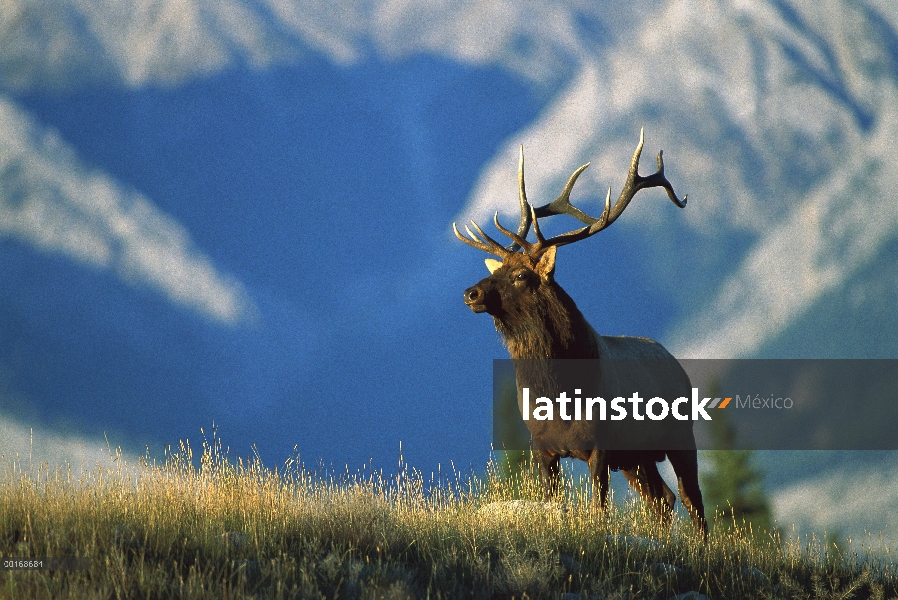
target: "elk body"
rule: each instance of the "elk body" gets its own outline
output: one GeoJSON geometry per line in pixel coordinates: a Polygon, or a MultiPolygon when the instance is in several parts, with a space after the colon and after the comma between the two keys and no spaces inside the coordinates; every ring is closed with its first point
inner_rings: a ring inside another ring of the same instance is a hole
{"type": "MultiPolygon", "coordinates": [[[[645,178],[638,174],[638,164],[644,141],[642,132],[624,187],[613,208],[610,204],[610,188],[602,215],[596,220],[570,204],[569,196],[576,181],[588,164],[573,173],[558,199],[537,209],[528,204],[524,182],[524,157],[521,149],[519,180],[521,218],[517,233],[506,229],[494,218],[497,229],[514,241],[506,248],[488,236],[472,221],[477,234],[466,228],[470,237],[462,236],[453,224],[456,236],[468,245],[496,256],[502,260],[485,259],[490,276],[464,291],[464,300],[474,313],[490,313],[513,361],[519,396],[523,387],[544,385],[548,370],[542,366],[558,359],[596,359],[598,385],[607,389],[622,389],[631,384],[652,390],[664,399],[690,395],[691,383],[680,365],[660,344],[647,338],[602,336],[596,333],[554,277],[557,247],[591,237],[615,221],[640,189],[663,186],[671,200],[682,209],[687,199],[679,200],[663,172],[662,153],[658,155],[658,172],[645,178]],[[586,226],[545,240],[541,234],[538,219],[567,213],[586,226]],[[526,241],[531,224],[537,241],[526,241]],[[633,364],[655,364],[655,368],[633,368],[633,364]]],[[[657,463],[668,458],[675,472],[681,499],[695,525],[707,533],[698,475],[697,455],[691,421],[664,422],[667,429],[653,444],[651,428],[659,423],[629,423],[630,430],[616,430],[618,440],[633,434],[644,438],[638,450],[609,447],[608,436],[612,425],[594,421],[528,420],[534,456],[540,471],[545,496],[548,501],[557,492],[560,458],[570,457],[587,461],[601,507],[606,505],[610,470],[620,470],[634,489],[668,522],[677,499],[658,472],[657,463]],[[672,438],[678,443],[667,445],[672,438]]]]}

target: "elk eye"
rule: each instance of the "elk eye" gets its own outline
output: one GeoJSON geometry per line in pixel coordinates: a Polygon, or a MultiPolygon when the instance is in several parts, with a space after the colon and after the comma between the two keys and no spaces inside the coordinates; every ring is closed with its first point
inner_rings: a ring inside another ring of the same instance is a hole
{"type": "Polygon", "coordinates": [[[524,281],[527,279],[527,275],[525,271],[523,271],[518,273],[514,276],[514,280],[517,281],[524,281]]]}

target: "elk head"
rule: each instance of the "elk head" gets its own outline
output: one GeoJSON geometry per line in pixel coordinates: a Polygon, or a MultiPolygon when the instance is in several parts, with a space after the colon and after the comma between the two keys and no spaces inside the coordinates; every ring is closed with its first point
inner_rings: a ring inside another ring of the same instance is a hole
{"type": "MultiPolygon", "coordinates": [[[[524,179],[524,155],[521,147],[519,170],[519,195],[521,214],[517,233],[506,229],[498,221],[498,211],[494,217],[495,227],[513,241],[505,248],[489,236],[472,220],[476,234],[466,226],[468,237],[463,236],[453,223],[455,235],[468,245],[496,256],[502,260],[489,258],[484,262],[492,275],[464,291],[464,300],[474,313],[486,312],[493,316],[498,330],[508,339],[534,318],[543,325],[552,326],[551,319],[559,319],[559,308],[575,321],[580,315],[572,301],[554,281],[555,256],[556,248],[588,238],[609,226],[621,215],[637,192],[644,188],[663,187],[671,200],[679,207],[685,207],[688,198],[679,199],[664,174],[663,151],[657,155],[658,170],[654,174],[644,177],[638,174],[638,165],[644,142],[644,132],[641,131],[638,145],[633,155],[625,184],[615,204],[611,205],[611,188],[607,193],[603,212],[599,218],[589,216],[570,203],[570,194],[579,176],[590,164],[583,165],[572,174],[559,197],[549,204],[535,208],[527,201],[524,179]],[[540,231],[539,219],[566,213],[584,223],[583,227],[546,239],[540,231]],[[526,238],[532,224],[536,242],[528,242],[526,238]]],[[[575,327],[573,323],[555,323],[555,338],[566,337],[561,329],[575,327]]]]}

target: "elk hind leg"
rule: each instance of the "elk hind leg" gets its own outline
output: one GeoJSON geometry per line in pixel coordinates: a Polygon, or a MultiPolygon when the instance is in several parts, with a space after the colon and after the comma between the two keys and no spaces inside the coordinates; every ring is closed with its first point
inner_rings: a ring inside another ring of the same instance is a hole
{"type": "Polygon", "coordinates": [[[706,537],[708,533],[708,528],[704,513],[704,507],[698,479],[697,450],[682,450],[680,451],[671,451],[667,453],[677,477],[679,490],[681,499],[688,512],[693,523],[706,537]]]}
{"type": "Polygon", "coordinates": [[[605,450],[594,449],[589,457],[588,462],[590,473],[593,481],[594,491],[594,499],[598,500],[600,507],[603,511],[606,507],[609,485],[609,471],[607,463],[605,450]]]}
{"type": "Polygon", "coordinates": [[[665,528],[670,525],[676,500],[676,496],[663,480],[654,461],[650,461],[631,469],[621,470],[629,483],[656,512],[665,528]]]}

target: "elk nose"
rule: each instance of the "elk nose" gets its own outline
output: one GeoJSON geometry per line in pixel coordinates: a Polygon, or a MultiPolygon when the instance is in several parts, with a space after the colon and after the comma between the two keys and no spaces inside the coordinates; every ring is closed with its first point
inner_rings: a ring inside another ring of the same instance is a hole
{"type": "Polygon", "coordinates": [[[470,305],[478,303],[482,301],[484,295],[481,289],[477,286],[473,286],[464,291],[464,300],[466,305],[470,305]]]}

